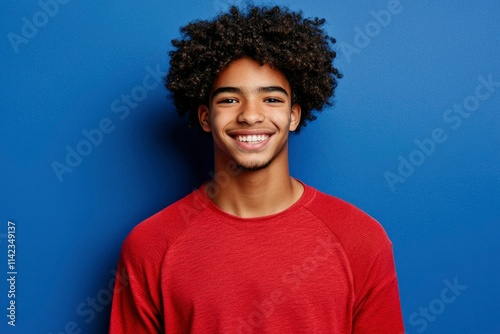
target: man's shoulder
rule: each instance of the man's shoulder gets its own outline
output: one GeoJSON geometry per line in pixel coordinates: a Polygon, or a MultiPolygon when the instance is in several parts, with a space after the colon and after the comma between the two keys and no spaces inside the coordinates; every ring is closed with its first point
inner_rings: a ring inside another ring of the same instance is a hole
{"type": "Polygon", "coordinates": [[[314,198],[305,205],[307,209],[326,225],[344,247],[352,250],[361,248],[367,251],[375,251],[389,245],[390,241],[383,227],[378,221],[356,206],[342,199],[322,192],[313,188],[315,192],[314,198]]]}
{"type": "Polygon", "coordinates": [[[204,208],[201,197],[196,194],[200,190],[196,190],[191,193],[166,207],[153,215],[147,218],[134,227],[125,239],[122,249],[122,251],[135,253],[139,251],[164,253],[168,246],[173,243],[178,236],[181,235],[193,220],[197,216],[203,212],[204,208]]]}

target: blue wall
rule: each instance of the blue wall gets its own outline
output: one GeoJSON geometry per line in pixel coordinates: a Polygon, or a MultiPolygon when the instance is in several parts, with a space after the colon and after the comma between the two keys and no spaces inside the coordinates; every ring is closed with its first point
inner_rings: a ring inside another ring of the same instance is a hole
{"type": "MultiPolygon", "coordinates": [[[[4,1],[0,15],[1,112],[0,129],[0,333],[105,333],[110,310],[110,288],[122,241],[135,224],[188,193],[208,177],[211,169],[210,144],[200,144],[201,138],[178,118],[159,79],[168,68],[167,52],[181,25],[195,18],[207,18],[241,0],[179,1],[108,1],[99,5],[81,1],[4,1]],[[8,221],[15,223],[16,269],[15,298],[8,298],[7,265],[8,221]],[[16,301],[16,328],[7,325],[9,301],[16,301]]],[[[380,220],[393,241],[407,333],[500,333],[499,316],[500,148],[500,44],[498,40],[500,4],[492,0],[460,2],[446,1],[377,0],[356,2],[279,0],[277,4],[289,4],[293,10],[302,8],[307,16],[327,17],[327,30],[338,39],[339,66],[344,74],[336,93],[337,107],[328,110],[291,140],[291,167],[293,175],[319,189],[348,200],[380,220]]]]}

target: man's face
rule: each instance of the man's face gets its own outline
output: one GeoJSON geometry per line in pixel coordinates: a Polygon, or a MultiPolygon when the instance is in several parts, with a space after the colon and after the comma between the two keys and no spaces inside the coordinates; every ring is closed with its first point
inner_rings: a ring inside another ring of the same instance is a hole
{"type": "Polygon", "coordinates": [[[228,68],[221,72],[214,84],[211,91],[208,106],[200,106],[198,112],[201,125],[204,130],[212,133],[214,139],[216,159],[219,157],[228,160],[234,160],[244,170],[251,171],[265,168],[277,157],[287,159],[287,149],[288,133],[295,130],[300,120],[300,105],[292,105],[290,84],[282,72],[267,65],[262,66],[257,62],[248,58],[242,58],[231,63],[228,68]]]}

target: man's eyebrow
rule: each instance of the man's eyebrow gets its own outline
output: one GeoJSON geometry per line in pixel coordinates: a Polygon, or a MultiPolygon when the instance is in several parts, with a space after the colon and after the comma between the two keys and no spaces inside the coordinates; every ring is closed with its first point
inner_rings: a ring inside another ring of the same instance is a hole
{"type": "Polygon", "coordinates": [[[265,87],[260,87],[258,88],[258,92],[280,92],[286,95],[286,96],[290,95],[288,93],[283,87],[279,86],[267,86],[265,87]]]}
{"type": "Polygon", "coordinates": [[[227,86],[228,87],[223,86],[216,89],[212,94],[212,100],[216,95],[227,92],[230,93],[240,93],[242,92],[240,88],[227,86]]]}
{"type": "MultiPolygon", "coordinates": [[[[241,94],[242,90],[241,89],[237,87],[228,86],[224,86],[216,89],[212,94],[211,98],[214,99],[216,95],[223,93],[237,93],[241,94]]],[[[288,93],[283,87],[279,86],[266,86],[262,87],[258,87],[257,92],[261,93],[262,92],[279,92],[285,94],[286,96],[290,95],[288,93]]]]}

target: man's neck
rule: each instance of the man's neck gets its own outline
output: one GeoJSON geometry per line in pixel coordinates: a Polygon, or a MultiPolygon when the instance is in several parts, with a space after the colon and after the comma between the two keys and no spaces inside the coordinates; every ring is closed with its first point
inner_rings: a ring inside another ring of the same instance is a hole
{"type": "Polygon", "coordinates": [[[274,214],[282,211],[288,208],[296,202],[301,196],[304,190],[302,184],[289,175],[288,165],[288,161],[273,161],[269,166],[257,171],[246,171],[228,168],[232,164],[227,162],[216,164],[216,171],[214,175],[214,180],[205,187],[205,191],[216,205],[224,211],[230,214],[244,218],[259,217],[274,214]]]}

